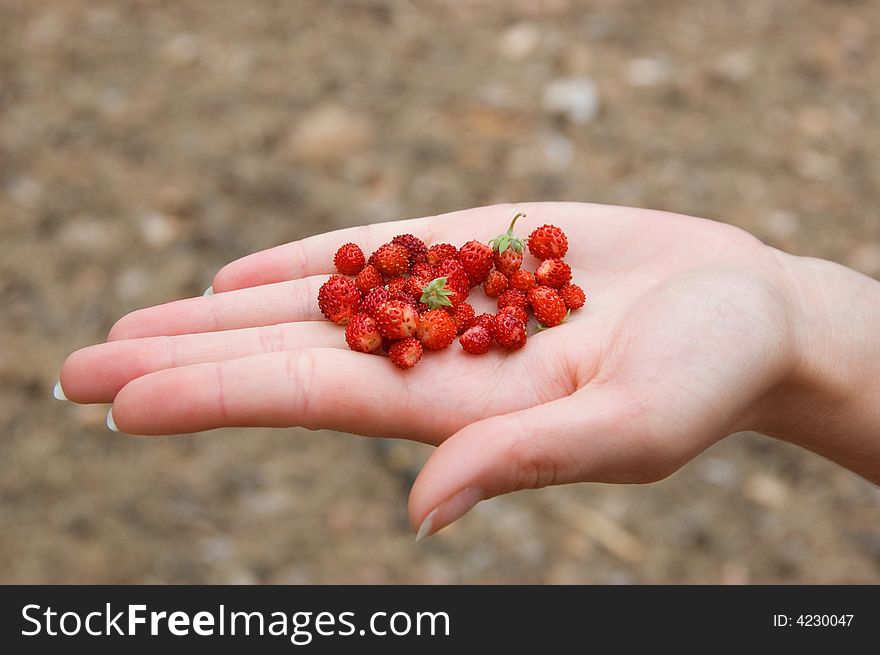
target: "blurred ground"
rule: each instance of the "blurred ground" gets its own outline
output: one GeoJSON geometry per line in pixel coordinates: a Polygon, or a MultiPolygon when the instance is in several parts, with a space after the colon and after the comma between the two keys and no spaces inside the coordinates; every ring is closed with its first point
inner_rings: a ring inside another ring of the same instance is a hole
{"type": "Polygon", "coordinates": [[[228,430],[195,437],[140,439],[110,434],[104,427],[104,407],[76,407],[52,401],[51,388],[66,353],[103,338],[115,318],[135,308],[202,292],[222,263],[257,249],[342,226],[439,212],[503,200],[571,199],[668,209],[732,222],[790,251],[832,258],[880,277],[880,129],[880,3],[869,0],[759,2],[665,0],[394,2],[365,1],[228,2],[0,0],[0,573],[0,582],[880,582],[880,492],[870,484],[808,453],[753,435],[730,438],[663,483],[642,487],[581,486],[524,493],[483,504],[461,523],[417,547],[405,522],[407,477],[399,471],[426,456],[426,447],[397,444],[383,457],[369,440],[321,432],[228,430]]]}

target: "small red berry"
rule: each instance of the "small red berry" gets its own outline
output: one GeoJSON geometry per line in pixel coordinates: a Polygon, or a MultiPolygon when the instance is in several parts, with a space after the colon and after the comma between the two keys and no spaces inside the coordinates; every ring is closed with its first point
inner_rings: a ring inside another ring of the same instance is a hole
{"type": "Polygon", "coordinates": [[[388,281],[387,287],[390,294],[395,295],[408,291],[409,283],[409,278],[398,276],[400,277],[395,277],[388,281]]]}
{"type": "Polygon", "coordinates": [[[389,277],[397,277],[409,272],[410,266],[409,251],[405,246],[394,243],[389,243],[383,245],[372,254],[371,261],[381,273],[389,277]]]}
{"type": "Polygon", "coordinates": [[[416,336],[428,350],[441,350],[449,346],[454,340],[457,334],[456,326],[452,318],[447,312],[441,309],[435,309],[424,312],[419,319],[416,336]]]}
{"type": "Polygon", "coordinates": [[[412,368],[421,358],[423,351],[422,345],[415,337],[410,337],[394,342],[389,349],[389,356],[393,364],[399,368],[405,370],[412,368]]]}
{"type": "Polygon", "coordinates": [[[583,289],[577,285],[573,284],[569,284],[564,286],[560,289],[559,293],[568,308],[574,310],[581,308],[585,303],[586,298],[583,289]]]}
{"type": "Polygon", "coordinates": [[[524,245],[523,240],[512,233],[517,220],[521,216],[526,216],[522,213],[518,213],[512,221],[506,233],[499,235],[490,242],[494,255],[494,263],[497,270],[507,276],[511,275],[520,268],[523,258],[522,254],[524,245]]]}
{"type": "Polygon", "coordinates": [[[528,291],[536,285],[535,275],[529,271],[520,268],[510,275],[509,280],[509,287],[528,294],[528,291]]]}
{"type": "Polygon", "coordinates": [[[492,324],[494,318],[492,314],[482,313],[474,317],[470,327],[476,326],[480,326],[490,331],[492,324]]]}
{"type": "Polygon", "coordinates": [[[528,239],[528,247],[531,254],[541,260],[564,257],[568,248],[568,241],[566,236],[560,228],[550,225],[543,225],[532,232],[528,239]]]}
{"type": "Polygon", "coordinates": [[[406,247],[409,252],[410,260],[413,264],[426,261],[427,257],[427,246],[421,239],[411,234],[403,234],[394,237],[391,242],[406,247]]]}
{"type": "Polygon", "coordinates": [[[486,295],[492,298],[497,298],[508,289],[508,278],[503,274],[497,270],[493,270],[489,274],[483,284],[483,289],[486,295]]]}
{"type": "Polygon", "coordinates": [[[556,259],[547,259],[542,262],[534,274],[538,284],[558,289],[566,285],[571,281],[572,273],[570,266],[562,260],[556,259]]]}
{"type": "Polygon", "coordinates": [[[527,336],[525,324],[516,317],[509,313],[501,312],[493,318],[491,333],[494,339],[504,348],[508,350],[516,350],[521,348],[526,344],[527,336]]]}
{"type": "Polygon", "coordinates": [[[559,325],[566,319],[567,313],[567,309],[565,303],[556,290],[545,286],[538,286],[531,290],[529,297],[535,317],[543,327],[553,327],[559,325]]]}
{"type": "Polygon", "coordinates": [[[356,284],[361,293],[366,293],[370,290],[377,287],[381,287],[384,283],[383,277],[376,267],[368,263],[357,275],[355,279],[356,284]]]}
{"type": "Polygon", "coordinates": [[[427,255],[427,263],[433,265],[437,265],[451,257],[456,257],[458,252],[457,248],[450,244],[444,243],[432,245],[428,250],[427,255]]]}
{"type": "Polygon", "coordinates": [[[333,275],[320,287],[318,295],[318,305],[324,316],[337,324],[345,325],[356,312],[361,298],[360,292],[352,279],[339,275],[333,275]]]}
{"type": "Polygon", "coordinates": [[[377,322],[381,335],[390,339],[402,339],[414,335],[418,326],[418,313],[410,304],[402,300],[395,299],[384,303],[375,310],[374,316],[377,322]]]}
{"type": "Polygon", "coordinates": [[[460,336],[459,341],[463,349],[470,354],[478,355],[487,353],[491,347],[492,337],[489,331],[483,327],[478,325],[468,329],[460,336]]]}
{"type": "Polygon", "coordinates": [[[447,309],[455,324],[456,324],[457,334],[461,334],[472,325],[475,318],[475,309],[469,304],[465,302],[447,309]]]}
{"type": "Polygon", "coordinates": [[[458,257],[470,281],[470,286],[475,286],[482,283],[489,274],[493,264],[493,251],[489,246],[474,240],[468,242],[459,250],[458,257]]]}
{"type": "Polygon", "coordinates": [[[368,291],[363,297],[358,310],[373,317],[376,310],[379,306],[392,299],[387,289],[383,286],[379,286],[368,291]]]}
{"type": "Polygon", "coordinates": [[[500,310],[509,305],[517,306],[527,310],[529,305],[528,297],[523,292],[513,289],[509,289],[498,297],[497,304],[498,309],[500,310]]]}
{"type": "Polygon", "coordinates": [[[344,275],[355,276],[364,268],[365,262],[365,257],[363,252],[360,247],[353,243],[347,243],[340,247],[337,251],[334,257],[334,263],[339,273],[344,275]]]}
{"type": "Polygon", "coordinates": [[[425,277],[430,280],[438,277],[437,272],[433,266],[425,262],[421,262],[413,265],[411,273],[412,276],[425,277]]]}
{"type": "Polygon", "coordinates": [[[511,314],[517,318],[522,322],[527,325],[529,316],[527,311],[521,307],[512,305],[509,305],[500,310],[499,313],[507,313],[511,314]]]}
{"type": "Polygon", "coordinates": [[[350,349],[358,352],[371,353],[377,350],[382,345],[382,337],[379,331],[377,322],[372,317],[365,313],[359,313],[354,316],[345,327],[345,337],[350,349]]]}

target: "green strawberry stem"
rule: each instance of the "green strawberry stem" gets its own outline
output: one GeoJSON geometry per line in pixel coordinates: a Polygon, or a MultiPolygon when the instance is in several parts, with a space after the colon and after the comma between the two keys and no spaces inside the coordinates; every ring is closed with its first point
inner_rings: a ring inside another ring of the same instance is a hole
{"type": "Polygon", "coordinates": [[[422,288],[422,295],[419,301],[426,305],[431,309],[436,309],[445,306],[452,306],[452,302],[448,298],[455,293],[445,287],[448,278],[445,276],[432,280],[429,284],[422,288]]]}
{"type": "Polygon", "coordinates": [[[514,236],[513,231],[517,220],[521,217],[526,217],[526,213],[520,212],[513,219],[506,233],[499,235],[489,242],[494,251],[500,254],[512,247],[516,252],[521,253],[523,250],[525,239],[514,236]]]}

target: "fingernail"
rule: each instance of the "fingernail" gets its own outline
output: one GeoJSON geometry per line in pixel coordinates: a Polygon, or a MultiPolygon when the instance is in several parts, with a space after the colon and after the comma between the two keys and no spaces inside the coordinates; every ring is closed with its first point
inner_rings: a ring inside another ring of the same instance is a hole
{"type": "Polygon", "coordinates": [[[62,388],[60,381],[54,385],[53,394],[54,398],[60,401],[64,401],[68,400],[62,388]]]}
{"type": "Polygon", "coordinates": [[[205,290],[202,295],[205,296],[210,296],[214,294],[213,287],[214,286],[210,286],[205,289],[205,290]]]}
{"type": "Polygon", "coordinates": [[[468,487],[458,492],[439,505],[426,516],[419,527],[416,537],[417,542],[431,536],[443,528],[449,525],[463,516],[468,512],[479,502],[485,498],[482,490],[476,487],[468,487]]]}
{"type": "Polygon", "coordinates": [[[106,420],[106,424],[109,429],[114,432],[120,432],[114,421],[113,416],[113,411],[112,406],[107,414],[106,420]]]}

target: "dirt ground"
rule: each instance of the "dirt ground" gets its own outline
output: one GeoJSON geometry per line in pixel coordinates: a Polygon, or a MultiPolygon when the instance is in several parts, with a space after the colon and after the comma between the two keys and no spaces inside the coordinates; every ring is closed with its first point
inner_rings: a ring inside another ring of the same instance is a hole
{"type": "Polygon", "coordinates": [[[116,318],[132,309],[200,293],[223,263],[252,251],[334,228],[504,201],[548,199],[581,200],[667,209],[731,222],[790,252],[831,258],[880,277],[880,40],[880,3],[869,0],[758,2],[710,0],[357,1],[231,2],[0,0],[0,564],[0,582],[376,583],[777,583],[880,582],[880,490],[816,456],[753,434],[729,438],[662,483],[638,487],[583,485],[522,493],[481,504],[471,515],[433,539],[415,545],[404,515],[408,486],[428,447],[301,430],[224,430],[198,436],[144,439],[111,434],[104,426],[105,407],[78,407],[52,400],[51,389],[66,353],[102,339],[116,318]]]}

